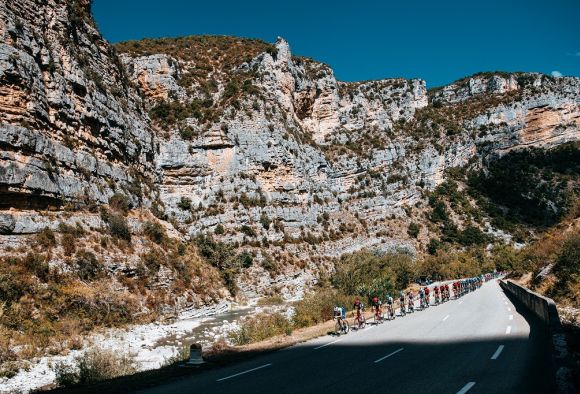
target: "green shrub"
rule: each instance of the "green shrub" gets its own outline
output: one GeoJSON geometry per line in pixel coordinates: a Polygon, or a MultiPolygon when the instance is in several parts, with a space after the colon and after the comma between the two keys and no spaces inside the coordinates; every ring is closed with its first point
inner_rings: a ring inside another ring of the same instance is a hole
{"type": "Polygon", "coordinates": [[[222,224],[218,224],[215,228],[214,233],[217,235],[223,235],[225,232],[225,230],[222,224]]]}
{"type": "Polygon", "coordinates": [[[250,226],[246,225],[242,225],[241,229],[240,227],[240,232],[250,237],[256,237],[257,235],[256,231],[250,226]]]}
{"type": "Polygon", "coordinates": [[[550,226],[558,222],[568,211],[580,193],[580,186],[577,178],[580,173],[580,142],[575,141],[549,150],[541,148],[536,148],[517,151],[513,151],[490,163],[486,171],[473,172],[469,174],[470,192],[476,196],[484,196],[491,202],[487,204],[479,204],[496,220],[491,224],[500,225],[507,229],[508,224],[521,222],[537,226],[550,226]],[[504,209],[498,210],[501,205],[504,209]]]}
{"type": "Polygon", "coordinates": [[[37,245],[42,247],[43,248],[51,248],[55,246],[56,246],[56,238],[55,234],[53,230],[47,227],[45,227],[38,233],[37,233],[35,238],[37,245]]]}
{"type": "Polygon", "coordinates": [[[191,210],[192,204],[192,200],[186,197],[181,197],[180,201],[177,203],[177,207],[181,209],[182,210],[187,211],[191,210]]]}
{"type": "Polygon", "coordinates": [[[293,319],[295,327],[307,327],[333,319],[333,308],[336,306],[341,306],[348,309],[353,301],[352,297],[347,296],[340,292],[334,289],[324,288],[312,293],[307,294],[304,298],[296,303],[295,308],[295,312],[293,319]]]}
{"type": "Polygon", "coordinates": [[[31,252],[29,252],[24,258],[23,263],[27,270],[37,276],[40,280],[46,281],[48,277],[49,271],[49,267],[48,263],[43,255],[31,252]]]}
{"type": "Polygon", "coordinates": [[[76,256],[77,274],[81,280],[90,281],[97,279],[102,276],[104,272],[104,268],[98,261],[95,255],[91,252],[82,250],[82,251],[77,252],[76,256]]]}
{"type": "Polygon", "coordinates": [[[408,227],[408,228],[407,232],[410,237],[415,238],[419,235],[420,230],[420,226],[416,223],[415,222],[411,222],[408,227]]]}
{"type": "Polygon", "coordinates": [[[580,295],[580,290],[578,290],[580,286],[580,233],[578,232],[571,235],[564,243],[557,256],[553,271],[558,280],[556,287],[561,292],[566,292],[575,293],[576,296],[580,295]],[[572,290],[572,284],[576,289],[576,291],[572,290]]]}
{"type": "Polygon", "coordinates": [[[412,274],[412,262],[411,257],[405,254],[397,253],[374,253],[364,250],[351,254],[342,256],[336,265],[336,271],[332,279],[332,283],[341,293],[352,295],[369,296],[373,295],[384,296],[386,292],[391,292],[394,286],[401,287],[406,286],[406,282],[412,274]],[[370,294],[373,292],[379,292],[375,294],[370,294]]]}
{"type": "Polygon", "coordinates": [[[75,252],[76,248],[76,239],[73,235],[69,233],[66,233],[62,235],[61,240],[61,245],[63,249],[65,256],[70,256],[75,252]]]}
{"type": "Polygon", "coordinates": [[[114,210],[122,212],[126,214],[129,210],[131,207],[131,202],[129,198],[129,197],[124,194],[120,193],[115,194],[109,198],[109,206],[114,210]]]}
{"type": "Polygon", "coordinates": [[[155,249],[151,249],[151,250],[141,256],[141,259],[150,272],[157,273],[161,265],[165,264],[165,258],[163,254],[159,250],[155,249]]]}
{"type": "Polygon", "coordinates": [[[469,225],[460,233],[458,239],[459,243],[465,246],[485,244],[489,241],[489,237],[485,234],[477,227],[469,225]]]}
{"type": "Polygon", "coordinates": [[[164,227],[160,223],[148,221],[144,223],[142,231],[144,235],[152,241],[160,245],[165,243],[168,239],[166,231],[164,227]]]}
{"type": "Polygon", "coordinates": [[[114,237],[128,241],[132,240],[131,239],[131,234],[125,217],[119,214],[112,213],[102,207],[101,212],[101,219],[107,224],[109,232],[114,237]]]}
{"type": "Polygon", "coordinates": [[[237,345],[243,345],[260,341],[279,335],[291,335],[292,331],[292,325],[282,314],[278,313],[270,314],[262,313],[246,319],[242,322],[240,328],[230,333],[230,340],[237,345]]]}
{"type": "Polygon", "coordinates": [[[260,217],[260,222],[262,225],[264,229],[268,230],[270,227],[271,221],[267,214],[263,213],[262,213],[260,217]]]}
{"type": "Polygon", "coordinates": [[[428,253],[432,255],[436,254],[439,249],[443,246],[442,242],[435,238],[431,238],[427,246],[428,253]]]}

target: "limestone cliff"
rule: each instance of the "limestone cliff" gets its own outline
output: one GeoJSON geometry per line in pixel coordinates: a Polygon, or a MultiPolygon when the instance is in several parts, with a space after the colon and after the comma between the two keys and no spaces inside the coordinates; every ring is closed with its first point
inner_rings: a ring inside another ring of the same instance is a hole
{"type": "MultiPolygon", "coordinates": [[[[413,254],[424,250],[429,237],[438,230],[426,223],[427,193],[444,181],[448,170],[469,165],[473,169],[504,153],[528,146],[551,147],[578,139],[580,123],[580,78],[555,78],[535,73],[487,73],[471,76],[444,87],[428,91],[425,81],[396,79],[350,83],[337,81],[330,66],[292,54],[288,43],[280,37],[274,45],[257,40],[203,36],[126,42],[112,47],[101,36],[91,18],[88,2],[56,0],[45,1],[19,0],[0,4],[0,198],[0,229],[13,237],[42,227],[21,224],[21,209],[94,210],[119,192],[129,197],[131,207],[150,209],[183,242],[200,233],[212,233],[217,239],[253,250],[256,259],[237,282],[244,294],[252,296],[274,288],[292,297],[315,280],[316,272],[328,257],[370,246],[383,250],[403,250],[413,254]],[[423,224],[416,240],[406,232],[410,222],[423,224]],[[269,260],[278,267],[265,276],[269,260]]],[[[493,233],[484,219],[476,225],[493,233]]]]}

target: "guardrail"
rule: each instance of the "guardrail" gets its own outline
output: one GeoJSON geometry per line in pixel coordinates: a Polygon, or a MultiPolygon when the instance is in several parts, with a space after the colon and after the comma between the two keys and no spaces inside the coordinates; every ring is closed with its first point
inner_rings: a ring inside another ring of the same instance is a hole
{"type": "Polygon", "coordinates": [[[511,281],[500,280],[500,286],[506,291],[511,294],[544,323],[549,331],[551,339],[551,345],[553,363],[555,368],[556,380],[558,393],[566,394],[575,392],[572,381],[568,351],[566,340],[566,336],[559,317],[555,302],[551,298],[545,297],[511,281]]]}

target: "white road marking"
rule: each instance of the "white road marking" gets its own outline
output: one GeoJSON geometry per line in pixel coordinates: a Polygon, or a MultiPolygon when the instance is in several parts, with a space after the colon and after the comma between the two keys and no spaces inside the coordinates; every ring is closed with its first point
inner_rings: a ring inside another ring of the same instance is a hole
{"type": "Polygon", "coordinates": [[[511,311],[511,308],[508,307],[507,310],[510,311],[511,311]]]}
{"type": "Polygon", "coordinates": [[[447,315],[441,320],[443,321],[447,320],[450,316],[451,315],[447,315]]]}
{"type": "Polygon", "coordinates": [[[502,352],[504,348],[504,345],[499,345],[498,349],[496,351],[491,358],[493,360],[497,359],[502,352]]]}
{"type": "Polygon", "coordinates": [[[335,340],[320,346],[314,348],[314,350],[317,350],[325,347],[338,342],[342,340],[343,339],[339,339],[335,340]]]}
{"type": "Polygon", "coordinates": [[[511,328],[512,328],[511,326],[507,326],[506,330],[506,334],[510,334],[511,332],[511,328]]]}
{"type": "Polygon", "coordinates": [[[507,305],[508,305],[507,301],[504,301],[504,304],[507,305]]]}
{"type": "Polygon", "coordinates": [[[468,392],[475,384],[475,382],[470,382],[466,384],[461,390],[456,393],[458,394],[464,394],[468,392]]]}
{"type": "Polygon", "coordinates": [[[374,361],[374,363],[378,363],[404,350],[404,348],[400,348],[395,351],[379,359],[374,361]]]}
{"type": "Polygon", "coordinates": [[[510,314],[509,316],[509,320],[513,320],[513,314],[510,314]]]}
{"type": "Polygon", "coordinates": [[[219,381],[217,382],[229,379],[235,377],[251,372],[268,367],[272,365],[273,364],[269,363],[258,367],[248,370],[232,375],[216,380],[219,381]]]}
{"type": "Polygon", "coordinates": [[[460,306],[463,302],[463,301],[462,299],[459,303],[460,306]]]}

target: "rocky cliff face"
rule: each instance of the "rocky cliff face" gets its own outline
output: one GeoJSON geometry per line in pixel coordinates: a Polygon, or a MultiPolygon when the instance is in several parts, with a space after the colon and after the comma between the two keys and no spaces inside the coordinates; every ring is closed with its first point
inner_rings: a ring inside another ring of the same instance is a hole
{"type": "MultiPolygon", "coordinates": [[[[101,36],[91,18],[88,1],[10,1],[0,3],[0,118],[1,169],[0,174],[0,207],[33,208],[60,207],[68,201],[90,201],[104,204],[116,189],[125,189],[135,185],[153,166],[153,136],[147,125],[147,117],[143,114],[141,99],[132,87],[112,47],[101,36]]],[[[137,200],[136,193],[128,193],[137,200]]]]}
{"type": "Polygon", "coordinates": [[[160,137],[160,153],[156,160],[162,199],[168,215],[177,218],[180,227],[190,234],[224,228],[223,238],[233,242],[269,244],[272,250],[283,244],[302,257],[314,254],[338,254],[368,245],[414,249],[421,244],[410,241],[404,229],[410,220],[419,220],[425,193],[443,181],[445,170],[489,159],[510,150],[528,146],[552,146],[578,138],[580,82],[577,78],[554,78],[539,74],[480,74],[428,93],[424,81],[396,79],[358,83],[337,82],[329,67],[309,59],[292,56],[288,43],[279,38],[274,50],[269,49],[240,64],[216,64],[201,58],[192,59],[187,51],[200,51],[208,38],[196,38],[176,52],[174,41],[159,40],[154,43],[127,43],[120,46],[124,61],[141,87],[160,137]],[[186,108],[204,99],[208,111],[219,111],[211,120],[186,108]],[[192,76],[209,78],[216,89],[203,92],[192,76]],[[183,107],[182,119],[178,119],[171,111],[158,118],[159,108],[183,107]],[[190,199],[196,210],[184,210],[178,206],[182,198],[190,199]]]}
{"type": "Polygon", "coordinates": [[[422,251],[435,228],[423,225],[416,240],[406,233],[409,222],[425,223],[426,193],[445,180],[447,169],[477,165],[512,150],[528,146],[549,147],[578,139],[580,123],[580,80],[529,73],[476,75],[428,92],[423,80],[392,79],[351,83],[337,81],[329,66],[292,54],[287,42],[279,38],[274,46],[257,40],[203,36],[121,43],[116,46],[119,55],[99,34],[84,2],[18,0],[0,4],[0,119],[0,194],[4,233],[18,233],[14,210],[51,207],[59,212],[67,202],[82,210],[106,203],[115,192],[128,195],[133,206],[141,204],[180,231],[183,239],[208,231],[219,239],[255,250],[256,260],[238,284],[247,295],[259,294],[273,286],[291,296],[313,281],[324,258],[370,246],[384,250],[422,251]]]}

